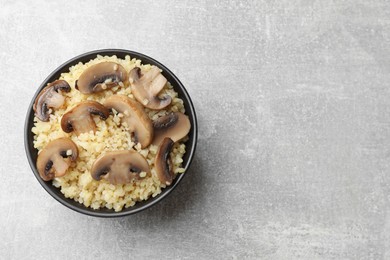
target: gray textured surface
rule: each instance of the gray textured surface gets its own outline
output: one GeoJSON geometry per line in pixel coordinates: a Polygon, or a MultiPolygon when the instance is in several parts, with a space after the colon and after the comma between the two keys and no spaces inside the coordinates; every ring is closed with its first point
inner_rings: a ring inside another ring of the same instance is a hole
{"type": "Polygon", "coordinates": [[[259,1],[248,3],[241,1],[214,2],[170,1],[67,1],[36,1],[28,3],[0,0],[0,66],[2,86],[0,92],[1,130],[0,233],[0,259],[108,258],[124,258],[223,259],[259,258],[273,259],[390,259],[389,183],[390,91],[390,4],[386,1],[259,1]],[[155,58],[169,67],[184,83],[193,99],[199,117],[200,133],[197,154],[188,175],[174,193],[159,205],[134,216],[118,219],[99,219],[80,215],[60,205],[43,190],[33,176],[25,158],[23,143],[23,127],[26,110],[31,98],[44,78],[61,63],[81,53],[99,48],[123,48],[139,51],[155,58]]]}

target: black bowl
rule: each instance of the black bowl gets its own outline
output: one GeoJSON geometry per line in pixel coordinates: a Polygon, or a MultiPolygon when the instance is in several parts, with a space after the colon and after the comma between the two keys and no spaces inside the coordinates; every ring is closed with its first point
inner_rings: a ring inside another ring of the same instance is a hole
{"type": "Polygon", "coordinates": [[[136,58],[141,60],[143,64],[150,64],[155,65],[163,70],[163,74],[171,84],[182,100],[183,98],[186,113],[189,117],[192,126],[189,134],[189,138],[186,144],[186,152],[183,158],[183,168],[187,171],[190,165],[195,152],[197,140],[197,123],[195,111],[191,99],[182,83],[179,80],[169,69],[159,62],[143,54],[127,50],[115,49],[103,49],[89,52],[78,56],[64,63],[55,70],[45,79],[36,92],[29,106],[25,123],[25,149],[30,166],[35,176],[44,189],[53,197],[58,201],[69,208],[83,214],[99,217],[117,217],[129,215],[139,212],[154,205],[171,193],[184,177],[187,173],[179,174],[171,185],[166,188],[157,196],[141,202],[137,202],[133,207],[125,208],[119,212],[105,208],[97,210],[87,207],[71,199],[65,198],[58,188],[54,187],[51,181],[47,182],[43,181],[39,175],[36,167],[36,163],[38,150],[33,147],[33,135],[32,131],[34,114],[33,108],[33,104],[38,94],[47,84],[59,78],[61,73],[68,72],[70,67],[80,62],[84,63],[96,58],[97,55],[115,55],[119,58],[125,58],[126,55],[130,55],[131,58],[136,58]]]}

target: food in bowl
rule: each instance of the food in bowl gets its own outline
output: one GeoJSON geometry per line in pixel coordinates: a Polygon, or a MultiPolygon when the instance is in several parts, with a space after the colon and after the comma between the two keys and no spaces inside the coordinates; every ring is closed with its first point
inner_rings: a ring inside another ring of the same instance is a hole
{"type": "Polygon", "coordinates": [[[183,101],[162,74],[158,67],[147,64],[142,64],[140,60],[132,59],[128,55],[123,59],[112,56],[98,56],[85,64],[79,63],[69,68],[69,72],[62,73],[60,77],[45,87],[36,98],[33,108],[35,112],[33,132],[34,136],[34,147],[38,150],[37,169],[42,179],[53,183],[65,196],[94,209],[105,207],[117,211],[133,206],[136,202],[157,196],[163,189],[171,184],[177,175],[183,173],[182,163],[186,148],[185,142],[191,126],[183,105],[183,101]]]}

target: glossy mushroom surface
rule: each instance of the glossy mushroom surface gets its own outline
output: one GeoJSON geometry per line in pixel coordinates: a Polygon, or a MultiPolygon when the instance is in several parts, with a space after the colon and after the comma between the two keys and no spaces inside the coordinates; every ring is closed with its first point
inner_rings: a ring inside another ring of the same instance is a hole
{"type": "Polygon", "coordinates": [[[72,162],[77,160],[78,154],[78,150],[77,146],[71,139],[67,138],[60,138],[50,142],[48,145],[46,145],[38,155],[37,162],[37,169],[41,178],[46,181],[52,180],[56,177],[60,177],[65,175],[67,170],[72,162]]]}
{"type": "Polygon", "coordinates": [[[53,109],[57,109],[61,107],[65,102],[65,98],[61,92],[70,92],[71,89],[68,83],[64,80],[57,80],[50,83],[40,92],[35,100],[33,107],[36,117],[40,120],[44,122],[48,122],[51,113],[53,109]]]}
{"type": "Polygon", "coordinates": [[[113,62],[102,62],[91,66],[87,68],[80,76],[75,84],[75,88],[79,90],[82,94],[91,94],[103,91],[109,89],[127,81],[127,73],[123,66],[117,63],[113,62]]]}
{"type": "Polygon", "coordinates": [[[150,170],[148,163],[144,157],[140,154],[133,150],[124,150],[122,151],[113,151],[103,154],[99,157],[96,160],[93,164],[91,170],[91,175],[93,179],[98,180],[105,179],[112,184],[121,184],[130,183],[135,180],[138,180],[142,178],[141,173],[143,172],[148,173],[150,170]]]}
{"type": "Polygon", "coordinates": [[[159,179],[162,183],[169,186],[172,182],[174,178],[173,165],[170,155],[171,152],[174,144],[173,140],[168,137],[166,137],[161,143],[159,147],[156,155],[155,162],[156,172],[159,179]]]}
{"type": "Polygon", "coordinates": [[[157,146],[161,143],[164,138],[168,137],[175,142],[179,141],[186,136],[189,132],[191,128],[191,124],[189,120],[188,116],[180,112],[172,112],[153,121],[154,134],[154,138],[151,144],[157,145],[157,146]]]}
{"type": "Polygon", "coordinates": [[[109,109],[114,109],[121,114],[121,120],[122,124],[125,123],[135,142],[139,142],[141,144],[141,148],[145,148],[152,142],[153,136],[153,128],[152,123],[141,104],[131,99],[126,96],[120,95],[113,95],[106,99],[104,103],[105,107],[109,109]]]}
{"type": "Polygon", "coordinates": [[[69,133],[74,131],[76,135],[80,135],[81,133],[85,133],[91,131],[96,132],[96,126],[95,122],[91,116],[95,115],[99,116],[102,120],[106,120],[109,115],[109,110],[104,106],[98,102],[94,101],[84,101],[81,102],[69,111],[62,116],[61,123],[61,127],[64,132],[69,133]]]}
{"type": "Polygon", "coordinates": [[[129,72],[129,79],[132,92],[139,103],[150,109],[156,110],[160,110],[166,107],[171,104],[172,100],[171,96],[167,95],[162,98],[157,97],[164,87],[168,80],[162,75],[160,71],[156,66],[152,66],[152,67],[149,71],[142,75],[141,73],[141,69],[137,67],[133,69],[129,72]]]}

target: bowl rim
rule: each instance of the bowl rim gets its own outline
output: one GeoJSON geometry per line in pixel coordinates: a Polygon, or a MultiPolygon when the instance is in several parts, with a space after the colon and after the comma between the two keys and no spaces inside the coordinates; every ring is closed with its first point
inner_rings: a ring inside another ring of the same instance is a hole
{"type": "Polygon", "coordinates": [[[109,218],[127,216],[140,212],[153,206],[168,196],[175,189],[185,176],[192,162],[196,149],[198,137],[198,125],[194,105],[185,87],[172,71],[160,62],[142,53],[124,49],[98,49],[92,51],[86,52],[78,55],[68,60],[60,65],[47,76],[37,89],[28,107],[24,127],[24,144],[27,157],[30,167],[41,186],[56,200],[66,207],[75,211],[89,216],[98,217],[109,218]],[[31,152],[28,143],[28,138],[31,131],[28,126],[30,122],[30,117],[33,112],[33,105],[38,94],[53,76],[62,70],[67,69],[76,64],[76,61],[90,55],[100,55],[105,56],[105,53],[115,53],[111,55],[117,55],[117,53],[133,56],[138,56],[142,63],[146,59],[155,63],[165,73],[169,74],[183,93],[182,98],[187,100],[189,111],[185,111],[188,116],[190,113],[193,120],[193,138],[192,136],[193,143],[189,150],[185,151],[188,153],[188,161],[184,168],[184,172],[177,176],[173,185],[163,189],[162,193],[158,194],[152,202],[142,201],[146,203],[137,208],[133,209],[130,207],[118,212],[101,212],[85,206],[81,203],[79,204],[83,207],[77,207],[65,200],[66,198],[57,194],[49,188],[50,182],[46,182],[41,179],[35,165],[36,163],[32,158],[31,152]]]}

